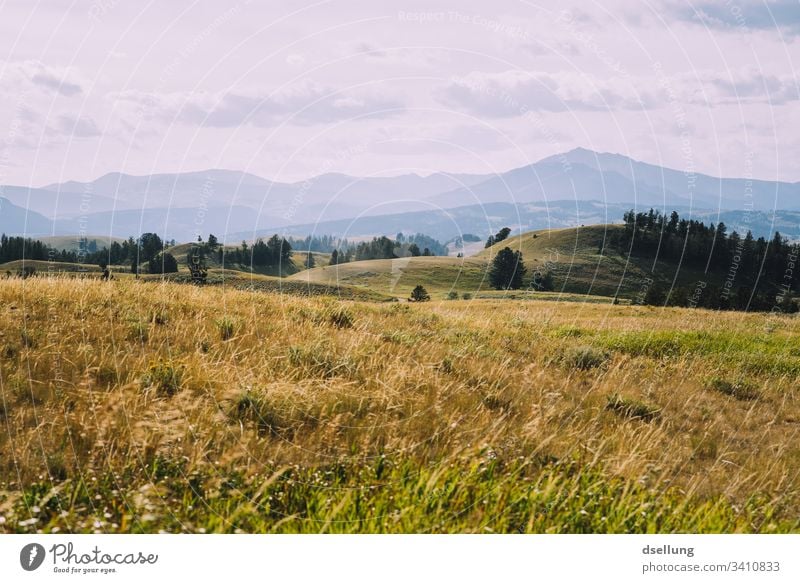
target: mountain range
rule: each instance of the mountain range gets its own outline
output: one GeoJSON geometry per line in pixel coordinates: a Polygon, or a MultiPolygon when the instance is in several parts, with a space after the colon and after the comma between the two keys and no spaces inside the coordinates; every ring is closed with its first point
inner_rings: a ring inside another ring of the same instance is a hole
{"type": "Polygon", "coordinates": [[[149,231],[158,232],[163,238],[184,241],[212,233],[229,243],[277,232],[299,235],[314,233],[356,237],[418,231],[443,240],[470,232],[484,237],[506,224],[520,230],[617,221],[627,208],[656,208],[728,223],[767,237],[775,227],[791,237],[800,237],[800,183],[714,177],[661,167],[618,155],[580,148],[499,174],[449,174],[355,177],[331,172],[293,183],[271,181],[242,171],[218,170],[137,176],[112,172],[88,183],[71,181],[38,187],[0,186],[0,232],[33,236],[82,234],[125,237],[149,231]]]}

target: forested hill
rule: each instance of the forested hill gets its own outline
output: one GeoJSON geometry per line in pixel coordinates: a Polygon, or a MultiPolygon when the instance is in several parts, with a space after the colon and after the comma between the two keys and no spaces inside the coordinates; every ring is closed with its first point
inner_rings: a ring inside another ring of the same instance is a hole
{"type": "Polygon", "coordinates": [[[711,224],[681,218],[677,212],[672,212],[668,217],[655,210],[644,213],[627,212],[624,216],[624,228],[613,231],[609,239],[610,251],[628,256],[633,260],[649,260],[655,265],[666,263],[676,266],[678,270],[698,272],[706,276],[690,286],[676,285],[656,278],[648,285],[642,286],[641,303],[697,306],[722,309],[795,311],[796,307],[792,299],[800,290],[800,272],[797,268],[800,244],[788,242],[778,231],[768,240],[762,237],[755,239],[750,231],[739,232],[728,228],[724,223],[711,224]]]}

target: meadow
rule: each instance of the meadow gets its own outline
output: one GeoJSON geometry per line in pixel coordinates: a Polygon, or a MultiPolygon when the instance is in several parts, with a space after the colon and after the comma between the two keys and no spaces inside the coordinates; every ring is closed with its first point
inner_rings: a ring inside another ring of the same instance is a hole
{"type": "Polygon", "coordinates": [[[525,301],[496,296],[414,303],[351,300],[325,295],[304,297],[271,289],[237,289],[236,285],[193,285],[121,278],[108,282],[64,276],[0,279],[0,532],[703,532],[797,532],[800,528],[800,321],[795,316],[636,306],[555,294],[530,295],[525,301]]]}

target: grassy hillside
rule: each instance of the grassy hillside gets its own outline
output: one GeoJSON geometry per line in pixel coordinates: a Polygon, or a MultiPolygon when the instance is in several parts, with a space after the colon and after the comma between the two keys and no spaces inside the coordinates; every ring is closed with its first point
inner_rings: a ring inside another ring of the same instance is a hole
{"type": "Polygon", "coordinates": [[[790,316],[561,302],[476,300],[414,304],[360,303],[239,290],[224,286],[153,285],[128,278],[107,282],[66,277],[0,280],[0,531],[5,532],[458,532],[780,532],[800,530],[799,423],[800,319],[790,316]]]}
{"type": "Polygon", "coordinates": [[[476,258],[490,261],[496,252],[506,246],[512,249],[521,251],[529,276],[536,271],[552,273],[558,291],[633,299],[639,294],[645,281],[648,277],[670,287],[673,281],[681,285],[690,285],[701,279],[708,281],[710,277],[699,271],[663,262],[654,263],[646,259],[635,257],[628,258],[628,250],[618,248],[613,241],[614,234],[624,227],[620,225],[597,225],[585,227],[537,231],[514,236],[477,254],[476,258]]]}
{"type": "MultiPolygon", "coordinates": [[[[305,263],[307,252],[294,250],[292,253],[292,265],[288,266],[284,266],[281,272],[275,268],[258,266],[242,265],[226,262],[225,269],[265,275],[276,276],[287,276],[300,271],[305,270],[305,263]]],[[[186,243],[171,247],[168,251],[175,256],[180,266],[187,267],[187,256],[194,244],[192,243],[186,243]]],[[[313,254],[317,266],[326,266],[330,261],[330,254],[313,252],[313,254]]],[[[218,262],[216,253],[211,253],[206,258],[206,263],[210,269],[218,268],[222,268],[222,264],[218,262]]]]}
{"type": "MultiPolygon", "coordinates": [[[[612,236],[622,227],[618,225],[599,225],[595,226],[529,232],[509,238],[471,257],[421,257],[360,261],[330,267],[330,254],[314,253],[317,267],[309,270],[304,267],[306,253],[298,251],[293,253],[291,266],[285,267],[280,274],[277,269],[225,263],[225,272],[285,278],[280,285],[271,280],[270,287],[281,286],[287,290],[300,289],[300,283],[311,284],[315,290],[327,289],[326,293],[336,293],[336,287],[358,288],[365,294],[374,294],[382,299],[407,297],[416,285],[423,284],[434,299],[444,299],[451,293],[483,298],[505,297],[537,299],[543,296],[528,290],[534,273],[551,273],[560,299],[574,299],[577,295],[590,302],[616,297],[625,302],[636,301],[649,278],[669,288],[674,284],[690,288],[698,281],[720,284],[720,276],[662,261],[656,263],[640,257],[627,258],[627,249],[621,249],[612,242],[612,236]],[[498,294],[489,283],[488,272],[495,253],[505,247],[521,251],[527,271],[522,290],[498,294]]],[[[187,254],[193,244],[180,244],[169,250],[177,259],[182,272],[179,279],[187,279],[187,254]]],[[[214,253],[206,259],[211,273],[221,277],[222,271],[214,253]]],[[[71,264],[59,263],[49,266],[57,271],[73,271],[84,269],[71,264]]],[[[351,297],[352,290],[345,290],[344,295],[351,297]]],[[[84,266],[92,271],[95,266],[84,266]]]]}
{"type": "Polygon", "coordinates": [[[422,284],[436,297],[441,298],[451,291],[481,296],[493,293],[488,278],[488,270],[495,253],[506,246],[522,252],[527,272],[525,279],[526,287],[535,272],[550,272],[553,276],[557,291],[568,294],[635,299],[647,277],[669,285],[677,274],[679,284],[688,284],[705,277],[701,273],[661,262],[655,265],[641,258],[627,259],[623,249],[614,248],[608,238],[621,226],[611,225],[595,226],[530,232],[515,236],[467,258],[445,257],[419,257],[404,259],[361,261],[342,265],[314,269],[293,275],[291,279],[316,282],[331,285],[341,284],[367,287],[388,294],[404,297],[418,284],[422,284]]]}
{"type": "Polygon", "coordinates": [[[443,257],[414,257],[408,258],[358,261],[332,266],[320,267],[298,273],[290,277],[290,280],[319,283],[330,285],[347,285],[364,287],[381,293],[399,297],[407,297],[417,284],[422,284],[439,299],[451,291],[462,293],[474,293],[483,289],[490,289],[487,278],[487,262],[482,259],[443,257]]]}

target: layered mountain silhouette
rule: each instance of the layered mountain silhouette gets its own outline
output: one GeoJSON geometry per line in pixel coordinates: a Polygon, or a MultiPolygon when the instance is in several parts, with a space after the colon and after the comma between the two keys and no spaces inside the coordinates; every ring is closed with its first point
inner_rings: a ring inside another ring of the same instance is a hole
{"type": "Polygon", "coordinates": [[[0,226],[7,234],[68,235],[83,233],[124,237],[155,230],[167,239],[189,240],[210,232],[232,241],[281,230],[298,234],[339,232],[352,235],[395,233],[399,231],[422,232],[443,238],[453,233],[467,232],[490,233],[499,222],[537,228],[615,220],[621,208],[658,208],[667,211],[728,213],[733,219],[748,222],[751,215],[771,229],[776,217],[790,228],[798,229],[793,211],[800,211],[800,183],[712,177],[636,161],[625,156],[577,149],[499,174],[447,174],[355,177],[331,172],[293,183],[272,181],[246,172],[219,170],[140,176],[112,173],[87,183],[71,181],[37,188],[1,186],[0,226]],[[776,215],[766,214],[776,210],[785,211],[776,215]]]}

